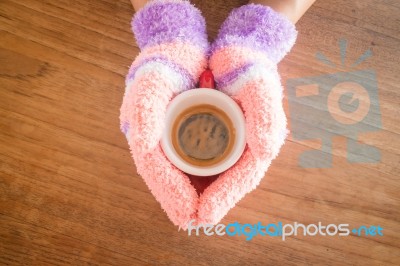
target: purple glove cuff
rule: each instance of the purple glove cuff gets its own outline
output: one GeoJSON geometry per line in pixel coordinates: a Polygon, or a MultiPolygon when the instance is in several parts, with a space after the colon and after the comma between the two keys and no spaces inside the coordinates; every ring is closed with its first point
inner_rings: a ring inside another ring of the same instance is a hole
{"type": "Polygon", "coordinates": [[[287,18],[283,15],[266,6],[255,4],[248,4],[233,10],[222,25],[216,40],[211,47],[211,54],[223,47],[235,45],[248,47],[252,49],[265,52],[273,63],[278,63],[290,50],[294,44],[297,36],[297,32],[294,24],[287,18]]]}
{"type": "Polygon", "coordinates": [[[205,20],[201,14],[201,12],[188,1],[176,0],[155,0],[150,2],[137,13],[133,18],[131,25],[138,45],[141,50],[145,47],[167,42],[174,41],[180,39],[196,44],[203,48],[207,48],[208,44],[206,32],[205,20]]]}

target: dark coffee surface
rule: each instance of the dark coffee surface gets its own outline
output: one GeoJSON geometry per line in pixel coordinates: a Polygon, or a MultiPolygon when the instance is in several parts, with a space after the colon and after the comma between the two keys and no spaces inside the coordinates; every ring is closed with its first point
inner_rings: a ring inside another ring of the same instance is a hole
{"type": "Polygon", "coordinates": [[[219,156],[224,152],[228,145],[229,139],[229,131],[227,127],[220,119],[209,113],[198,113],[200,114],[195,114],[184,120],[179,128],[178,136],[179,140],[179,144],[184,152],[189,156],[195,159],[206,160],[215,158],[219,156]]]}

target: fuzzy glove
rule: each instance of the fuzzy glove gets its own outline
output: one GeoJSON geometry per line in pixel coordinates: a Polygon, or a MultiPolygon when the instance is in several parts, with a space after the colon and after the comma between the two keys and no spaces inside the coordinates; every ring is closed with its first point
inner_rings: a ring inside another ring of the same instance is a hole
{"type": "Polygon", "coordinates": [[[126,88],[120,115],[121,129],[128,141],[132,155],[139,173],[172,222],[180,228],[187,229],[188,224],[192,219],[197,223],[217,224],[237,202],[257,186],[267,170],[272,160],[277,156],[286,136],[286,117],[282,107],[282,88],[276,66],[294,44],[297,33],[294,26],[288,19],[265,6],[250,4],[233,10],[222,26],[215,42],[209,48],[205,28],[205,22],[199,10],[187,1],[175,0],[155,0],[150,2],[133,17],[132,28],[141,51],[132,64],[126,79],[126,88]],[[209,65],[215,76],[218,89],[229,95],[241,106],[246,119],[247,143],[244,153],[236,164],[224,172],[199,195],[187,175],[170,163],[161,149],[160,141],[165,122],[165,112],[168,104],[177,94],[194,87],[201,73],[207,68],[208,59],[209,54],[209,65]]]}

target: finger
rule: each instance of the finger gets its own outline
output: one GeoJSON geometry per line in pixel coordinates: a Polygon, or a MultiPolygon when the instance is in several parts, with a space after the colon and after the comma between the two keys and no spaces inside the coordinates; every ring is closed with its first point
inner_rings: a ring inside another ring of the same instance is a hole
{"type": "Polygon", "coordinates": [[[260,181],[263,177],[269,165],[255,158],[248,147],[246,146],[245,150],[239,161],[232,167],[220,175],[218,179],[211,184],[204,192],[200,198],[198,214],[198,222],[201,224],[217,224],[228,212],[232,208],[236,205],[238,201],[244,197],[249,192],[256,188],[260,181]]]}
{"type": "Polygon", "coordinates": [[[155,197],[167,214],[170,220],[176,225],[185,230],[187,229],[187,225],[191,220],[196,218],[196,213],[198,205],[198,198],[196,190],[191,184],[188,176],[171,164],[162,151],[160,145],[157,146],[152,153],[145,154],[144,156],[137,156],[137,153],[132,152],[137,166],[137,172],[140,174],[155,197]]]}

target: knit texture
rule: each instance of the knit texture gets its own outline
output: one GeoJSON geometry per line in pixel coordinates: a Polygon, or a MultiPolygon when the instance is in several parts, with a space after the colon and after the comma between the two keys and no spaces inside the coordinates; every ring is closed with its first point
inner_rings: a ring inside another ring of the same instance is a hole
{"type": "Polygon", "coordinates": [[[126,87],[120,114],[121,129],[128,141],[132,155],[139,173],[172,222],[180,228],[187,229],[188,223],[193,219],[197,223],[217,224],[237,202],[257,186],[265,174],[273,159],[277,156],[286,136],[286,117],[282,107],[282,88],[276,65],[293,46],[297,33],[293,24],[283,16],[264,6],[251,4],[233,10],[222,26],[215,42],[209,47],[205,30],[205,22],[198,9],[187,1],[173,0],[153,0],[137,13],[132,20],[132,28],[141,52],[132,64],[126,79],[126,87]],[[242,108],[246,121],[247,145],[239,161],[210,184],[209,180],[203,193],[199,195],[187,175],[170,163],[164,154],[159,142],[165,125],[165,113],[168,103],[178,94],[188,89],[192,89],[203,71],[207,66],[207,62],[214,74],[218,89],[232,97],[242,108]]]}
{"type": "Polygon", "coordinates": [[[294,44],[297,36],[297,32],[293,23],[289,21],[286,17],[274,11],[272,8],[256,4],[248,4],[235,9],[231,13],[222,25],[216,40],[213,44],[211,50],[212,52],[223,47],[228,47],[232,45],[238,45],[249,48],[255,51],[263,51],[274,63],[278,63],[289,51],[294,44]]]}
{"type": "Polygon", "coordinates": [[[147,46],[164,43],[180,39],[184,39],[192,43],[196,43],[204,47],[208,47],[208,43],[203,41],[208,39],[205,30],[205,21],[198,9],[193,7],[188,1],[174,0],[158,0],[156,1],[150,1],[134,18],[132,22],[132,29],[135,34],[136,40],[141,50],[147,46]]]}

